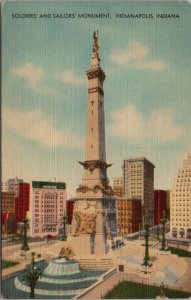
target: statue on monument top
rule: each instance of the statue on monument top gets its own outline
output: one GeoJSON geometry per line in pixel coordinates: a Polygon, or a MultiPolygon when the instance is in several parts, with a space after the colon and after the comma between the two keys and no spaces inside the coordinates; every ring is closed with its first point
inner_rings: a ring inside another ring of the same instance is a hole
{"type": "Polygon", "coordinates": [[[93,36],[94,41],[93,46],[93,51],[94,53],[98,53],[99,46],[98,41],[98,30],[96,31],[94,31],[93,36]]]}

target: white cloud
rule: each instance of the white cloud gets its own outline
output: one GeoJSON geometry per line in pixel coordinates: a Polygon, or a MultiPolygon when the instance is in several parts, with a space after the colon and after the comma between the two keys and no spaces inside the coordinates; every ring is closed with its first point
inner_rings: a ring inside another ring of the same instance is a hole
{"type": "Polygon", "coordinates": [[[120,135],[123,137],[136,141],[140,141],[154,139],[158,139],[158,142],[166,142],[170,141],[175,140],[183,136],[183,129],[176,124],[174,118],[174,114],[171,110],[167,108],[154,110],[148,115],[144,115],[140,112],[137,109],[133,104],[129,104],[124,108],[118,111],[112,112],[111,115],[112,120],[110,125],[109,130],[113,135],[120,135]]]}
{"type": "Polygon", "coordinates": [[[133,41],[134,42],[129,42],[125,48],[126,49],[122,49],[116,48],[111,52],[110,59],[114,64],[141,69],[145,69],[155,71],[161,71],[165,69],[166,65],[167,64],[163,61],[159,60],[150,60],[149,57],[150,50],[144,45],[142,43],[133,41]]]}
{"type": "Polygon", "coordinates": [[[132,66],[135,68],[140,69],[146,69],[154,71],[162,71],[164,70],[166,66],[165,62],[161,61],[153,61],[151,62],[146,62],[136,63],[132,66]]]}
{"type": "Polygon", "coordinates": [[[31,63],[28,63],[23,66],[19,68],[15,68],[12,70],[13,74],[18,76],[22,78],[27,80],[29,86],[35,88],[38,82],[45,78],[45,73],[43,69],[35,66],[31,63]]]}
{"type": "Polygon", "coordinates": [[[138,42],[129,42],[125,49],[124,50],[117,48],[113,49],[110,58],[114,63],[122,65],[125,63],[128,63],[134,61],[139,61],[145,57],[149,52],[149,50],[142,44],[138,42]]]}
{"type": "Polygon", "coordinates": [[[45,117],[41,111],[36,109],[30,111],[24,112],[20,111],[16,111],[10,108],[5,108],[2,115],[3,125],[9,128],[16,134],[26,139],[26,140],[30,140],[36,142],[41,145],[48,148],[53,147],[63,147],[72,149],[75,148],[80,148],[83,146],[83,142],[81,138],[72,132],[68,130],[59,130],[55,128],[53,123],[49,120],[45,118],[45,117]]]}
{"type": "Polygon", "coordinates": [[[46,78],[46,75],[44,69],[40,67],[38,67],[31,63],[28,63],[24,65],[24,66],[12,69],[12,73],[17,76],[21,78],[26,80],[28,87],[34,91],[38,94],[43,95],[47,95],[52,96],[59,97],[60,95],[56,88],[53,87],[43,82],[46,78]]]}
{"type": "Polygon", "coordinates": [[[86,83],[86,79],[84,78],[82,78],[78,76],[76,76],[72,70],[68,69],[69,70],[66,70],[56,75],[56,79],[57,79],[64,82],[64,83],[76,86],[84,85],[86,83]]]}

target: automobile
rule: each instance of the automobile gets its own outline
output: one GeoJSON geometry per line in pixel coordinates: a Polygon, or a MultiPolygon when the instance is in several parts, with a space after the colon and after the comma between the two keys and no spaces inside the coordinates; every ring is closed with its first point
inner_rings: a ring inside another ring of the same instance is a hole
{"type": "Polygon", "coordinates": [[[54,237],[50,234],[47,234],[45,238],[50,239],[54,237]]]}

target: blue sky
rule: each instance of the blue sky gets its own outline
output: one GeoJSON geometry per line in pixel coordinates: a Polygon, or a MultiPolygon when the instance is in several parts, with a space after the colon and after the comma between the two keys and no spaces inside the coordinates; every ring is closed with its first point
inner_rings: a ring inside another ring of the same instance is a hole
{"type": "Polygon", "coordinates": [[[117,1],[87,2],[83,1],[37,2],[30,1],[14,2],[8,1],[3,4],[2,19],[2,175],[4,180],[17,176],[27,181],[38,180],[57,180],[66,182],[69,196],[74,193],[81,181],[83,169],[76,161],[84,159],[84,147],[86,127],[87,99],[87,80],[85,72],[91,62],[93,31],[98,29],[99,36],[101,64],[107,76],[104,83],[105,101],[107,154],[107,162],[114,164],[108,171],[109,179],[123,175],[121,167],[124,159],[143,156],[155,164],[155,188],[167,189],[171,188],[173,181],[185,155],[191,148],[190,130],[191,126],[191,62],[190,58],[191,48],[191,5],[186,2],[132,1],[117,1]],[[116,18],[116,13],[140,13],[153,14],[154,19],[144,19],[116,18]],[[80,19],[76,16],[83,13],[109,13],[111,18],[99,19],[80,19]],[[40,14],[75,14],[76,18],[39,18],[40,14]],[[179,18],[155,18],[157,13],[179,14],[179,18]],[[37,18],[11,18],[13,14],[37,14],[37,18]]]}

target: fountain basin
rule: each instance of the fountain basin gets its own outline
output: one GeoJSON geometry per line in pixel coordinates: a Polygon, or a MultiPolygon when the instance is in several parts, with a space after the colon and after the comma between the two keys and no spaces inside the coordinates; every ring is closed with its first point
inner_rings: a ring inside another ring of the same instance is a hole
{"type": "MultiPolygon", "coordinates": [[[[35,298],[40,299],[69,299],[73,298],[80,293],[90,286],[94,284],[98,279],[106,271],[100,270],[101,271],[83,269],[79,269],[79,265],[77,261],[72,259],[68,261],[61,258],[55,258],[48,264],[46,261],[38,262],[37,265],[42,271],[42,276],[38,280],[35,287],[35,298]],[[72,269],[68,269],[69,274],[63,273],[59,275],[57,272],[55,275],[57,265],[68,266],[69,264],[72,269]],[[48,272],[55,272],[53,274],[48,272]]],[[[3,282],[3,297],[10,299],[25,299],[29,298],[30,294],[30,286],[27,280],[23,281],[23,271],[18,273],[16,277],[14,276],[8,279],[3,282]]]]}
{"type": "Polygon", "coordinates": [[[77,260],[72,259],[68,260],[64,258],[59,258],[57,257],[53,259],[52,260],[46,268],[44,269],[43,274],[45,274],[53,276],[57,276],[65,274],[66,275],[75,274],[80,272],[79,263],[77,260]]]}

